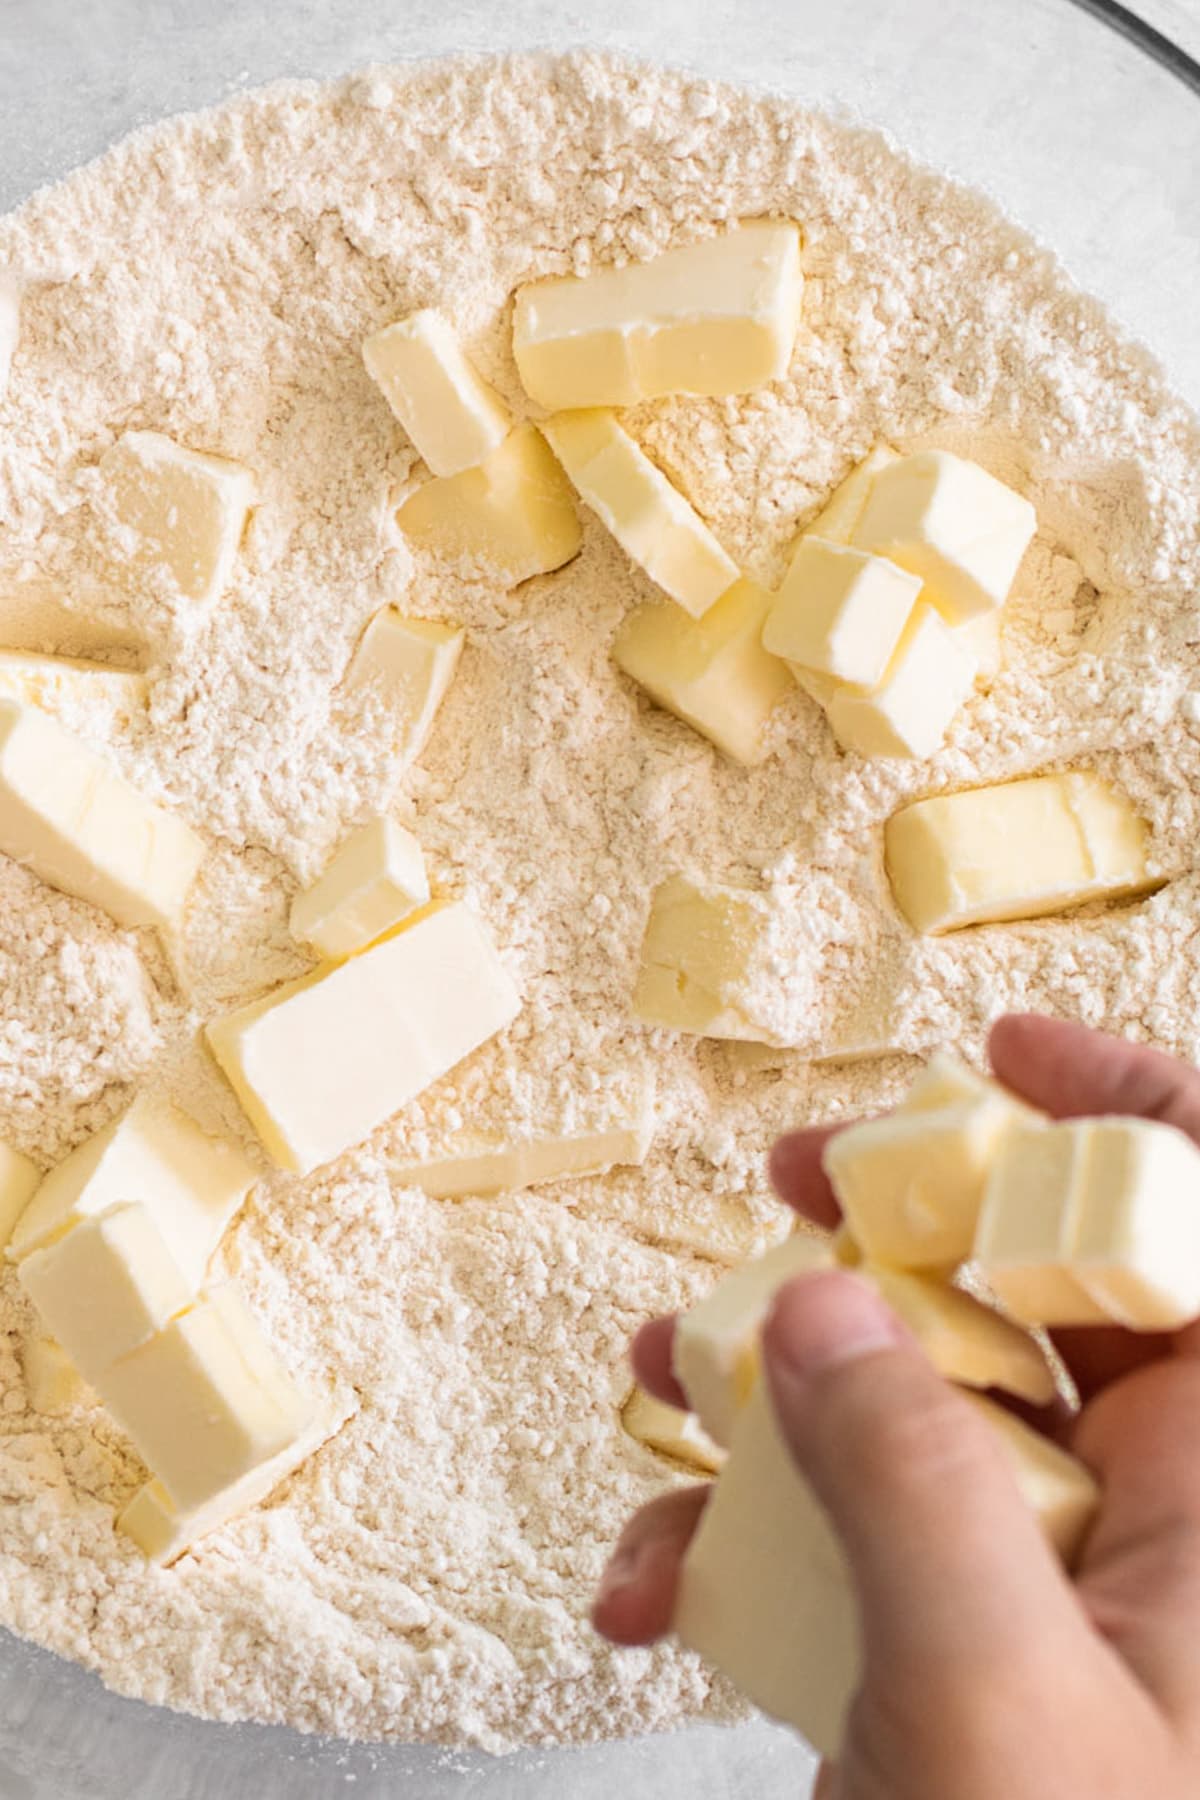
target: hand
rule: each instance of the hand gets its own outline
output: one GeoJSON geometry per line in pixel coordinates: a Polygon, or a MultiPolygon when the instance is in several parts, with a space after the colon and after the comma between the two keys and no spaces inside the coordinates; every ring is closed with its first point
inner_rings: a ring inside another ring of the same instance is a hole
{"type": "MultiPolygon", "coordinates": [[[[824,1765],[816,1788],[820,1800],[1189,1800],[1200,1794],[1200,1325],[1166,1338],[1115,1329],[1071,1329],[1054,1334],[1084,1402],[1077,1417],[1047,1415],[1040,1422],[1094,1470],[1104,1489],[1101,1509],[1072,1580],[1049,1552],[983,1422],[933,1368],[874,1293],[848,1273],[801,1277],[780,1291],[763,1333],[764,1368],[784,1436],[843,1540],[855,1581],[864,1631],[864,1673],[837,1766],[824,1765]]],[[[997,1023],[989,1045],[995,1073],[1009,1088],[1058,1118],[1115,1111],[1174,1124],[1200,1144],[1200,1073],[1158,1052],[1050,1019],[1012,1016],[997,1023]]],[[[680,1562],[708,1491],[697,1485],[662,1496],[632,1519],[605,1574],[593,1615],[598,1629],[617,1643],[645,1644],[669,1631],[680,1562]]],[[[793,1133],[775,1145],[770,1173],[780,1195],[816,1224],[835,1226],[838,1208],[820,1165],[828,1130],[793,1133]]],[[[686,1404],[671,1371],[672,1319],[645,1326],[634,1344],[634,1368],[642,1384],[669,1403],[686,1404]]]]}

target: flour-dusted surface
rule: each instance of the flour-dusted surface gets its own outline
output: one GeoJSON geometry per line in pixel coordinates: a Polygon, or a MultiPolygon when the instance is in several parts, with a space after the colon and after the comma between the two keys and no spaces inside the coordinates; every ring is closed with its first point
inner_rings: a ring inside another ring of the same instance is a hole
{"type": "Polygon", "coordinates": [[[267,1176],[229,1240],[227,1256],[296,1376],[332,1396],[344,1428],[273,1500],[166,1573],[147,1571],[110,1524],[142,1474],[100,1411],[42,1420],[27,1410],[19,1350],[32,1321],[9,1274],[0,1284],[0,1617],[24,1634],[95,1667],[118,1689],[218,1717],[274,1719],[345,1735],[506,1744],[591,1739],[738,1707],[681,1653],[609,1653],[585,1624],[590,1587],[625,1513],[675,1477],[619,1431],[626,1339],[638,1321],[703,1289],[714,1269],[783,1228],[763,1178],[763,1149],[782,1124],[887,1101],[919,1052],[948,1039],[977,1055],[988,1020],[1007,1005],[1044,1005],[1194,1054],[1200,887],[1190,868],[1200,786],[1200,448],[1192,421],[1100,313],[978,198],[908,164],[880,140],[781,103],[587,57],[380,70],[337,86],[279,88],[140,136],[0,224],[0,260],[30,279],[11,387],[0,405],[0,612],[23,642],[145,660],[154,678],[150,721],[139,727],[77,717],[141,785],[178,807],[213,843],[178,977],[156,947],[6,866],[0,870],[0,1133],[49,1163],[148,1085],[165,1086],[212,1128],[244,1134],[237,1107],[195,1042],[203,1020],[306,967],[285,929],[290,899],[347,827],[384,805],[419,834],[438,877],[484,911],[528,1002],[514,1028],[354,1153],[307,1182],[267,1176]],[[478,572],[415,563],[390,531],[387,502],[420,470],[358,356],[364,335],[420,304],[442,306],[515,408],[507,295],[528,277],[637,255],[765,211],[795,216],[806,230],[806,316],[789,381],[746,400],[656,402],[629,421],[753,575],[775,579],[794,531],[875,439],[963,448],[1030,492],[1044,523],[1009,612],[1006,671],[969,705],[931,765],[865,764],[837,753],[819,711],[799,692],[777,716],[767,763],[747,774],[634,694],[607,657],[617,622],[649,590],[592,519],[577,563],[506,595],[478,572]],[[1168,887],[1135,907],[918,943],[890,908],[878,859],[882,819],[915,794],[1083,761],[1100,763],[1145,808],[1168,887]],[[626,1009],[652,886],[677,867],[775,889],[806,962],[788,992],[812,997],[802,1051],[692,1043],[635,1027],[626,1009]],[[103,450],[133,425],[250,463],[263,492],[233,588],[212,616],[198,619],[151,579],[131,581],[94,472],[103,450]],[[492,1202],[431,1202],[388,1174],[467,1128],[488,1131],[546,1105],[563,1128],[588,1115],[597,1082],[633,1080],[648,1054],[655,1060],[659,1137],[647,1167],[492,1202]],[[420,767],[404,774],[389,755],[386,716],[337,690],[348,655],[370,612],[388,601],[467,624],[469,645],[420,767]],[[850,1064],[810,1060],[871,1039],[881,1015],[898,1055],[850,1064]]]}

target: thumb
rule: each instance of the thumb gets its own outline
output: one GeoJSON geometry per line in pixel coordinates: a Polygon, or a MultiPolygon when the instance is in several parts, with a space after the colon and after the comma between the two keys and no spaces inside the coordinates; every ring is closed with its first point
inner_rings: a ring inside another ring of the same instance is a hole
{"type": "Polygon", "coordinates": [[[868,1676],[878,1668],[893,1686],[899,1669],[919,1687],[938,1674],[1029,1658],[1032,1644],[1056,1656],[1081,1626],[1076,1599],[983,1418],[935,1371],[905,1329],[872,1289],[847,1272],[828,1272],[788,1282],[777,1297],[762,1336],[765,1371],[782,1434],[842,1541],[859,1597],[868,1676]]]}

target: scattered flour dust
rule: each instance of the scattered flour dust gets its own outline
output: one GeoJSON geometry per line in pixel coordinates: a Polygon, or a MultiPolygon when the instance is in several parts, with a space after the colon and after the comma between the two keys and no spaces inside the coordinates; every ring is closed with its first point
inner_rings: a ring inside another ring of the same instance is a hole
{"type": "Polygon", "coordinates": [[[719,1267],[783,1229],[763,1176],[763,1148],[784,1124],[887,1101],[919,1055],[945,1039],[978,1056],[988,1020],[1006,1007],[1045,1007],[1196,1054],[1200,884],[1190,865],[1200,830],[1200,450],[1193,421],[1142,354],[985,200],[909,163],[877,135],[707,82],[585,56],[386,68],[331,86],[281,86],[142,134],[0,222],[0,259],[28,283],[11,387],[0,405],[0,595],[11,640],[143,660],[154,678],[148,723],[69,718],[208,836],[212,846],[179,979],[154,946],[6,865],[0,871],[0,1133],[48,1164],[148,1086],[166,1087],[211,1128],[245,1136],[236,1105],[196,1045],[203,1019],[305,968],[285,929],[289,899],[347,827],[385,807],[419,834],[439,878],[486,914],[527,999],[515,1028],[353,1153],[306,1182],[265,1174],[226,1253],[296,1376],[335,1399],[345,1427],[277,1496],[166,1573],[146,1570],[111,1522],[143,1473],[100,1409],[40,1419],[26,1405],[20,1346],[33,1322],[8,1273],[0,1288],[0,1617],[17,1631],[97,1670],[115,1689],[213,1717],[273,1720],[346,1736],[507,1745],[587,1740],[739,1712],[739,1702],[682,1652],[610,1653],[586,1625],[589,1591],[626,1513],[679,1476],[620,1432],[627,1338],[638,1322],[701,1291],[719,1267]],[[416,306],[439,305],[519,414],[524,408],[508,349],[511,290],[527,278],[650,254],[764,212],[794,216],[805,228],[805,318],[789,379],[743,400],[668,400],[635,411],[630,425],[753,575],[776,580],[794,531],[874,441],[963,448],[1032,495],[1043,523],[1007,617],[1005,670],[969,704],[932,763],[865,762],[837,754],[819,711],[799,692],[778,713],[764,766],[747,774],[634,693],[608,660],[616,624],[648,587],[592,518],[574,565],[505,594],[479,570],[414,562],[389,526],[388,503],[421,469],[360,364],[363,336],[416,306]],[[1144,808],[1167,886],[1141,904],[916,943],[890,908],[879,864],[880,823],[903,800],[943,788],[1080,763],[1100,766],[1144,808]],[[799,1051],[695,1043],[639,1029],[626,1008],[652,886],[677,868],[760,885],[793,921],[799,1051]],[[251,464],[262,492],[231,592],[208,618],[127,566],[98,491],[97,459],[126,427],[149,427],[251,464]],[[489,1202],[431,1202],[389,1174],[463,1130],[548,1114],[568,1125],[650,1061],[657,1081],[658,1139],[646,1167],[489,1202]],[[345,661],[368,616],[384,602],[466,624],[469,647],[420,767],[401,770],[382,713],[338,692],[345,661]],[[895,1054],[849,1063],[820,1057],[878,1037],[880,1016],[895,1054]]]}

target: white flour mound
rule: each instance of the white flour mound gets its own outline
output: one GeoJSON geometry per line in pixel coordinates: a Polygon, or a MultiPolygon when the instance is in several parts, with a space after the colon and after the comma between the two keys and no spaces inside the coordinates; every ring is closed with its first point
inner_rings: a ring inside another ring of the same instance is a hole
{"type": "Polygon", "coordinates": [[[1196,1053],[1200,886],[1189,865],[1200,834],[1200,446],[1193,421],[1137,349],[986,201],[908,163],[878,136],[706,82],[586,56],[382,69],[337,85],[279,87],[140,135],[0,223],[0,263],[32,278],[0,427],[0,606],[24,641],[61,649],[143,646],[154,689],[147,726],[72,718],[211,839],[182,989],[154,946],[5,865],[0,872],[0,1134],[48,1163],[153,1083],[166,1086],[208,1126],[245,1136],[236,1105],[195,1044],[202,1020],[306,966],[285,931],[289,899],[347,827],[385,806],[419,834],[436,872],[484,912],[528,1001],[518,1026],[359,1150],[309,1181],[267,1177],[231,1237],[227,1258],[298,1379],[336,1394],[349,1423],[275,1498],[165,1573],[146,1569],[111,1521],[144,1473],[98,1409],[45,1420],[28,1409],[19,1351],[32,1320],[9,1273],[0,1283],[0,1619],[134,1695],[223,1719],[256,1718],[344,1735],[506,1745],[589,1740],[740,1710],[690,1655],[609,1652],[585,1622],[590,1590],[624,1516],[676,1476],[619,1430],[628,1334],[782,1227],[763,1175],[763,1150],[782,1125],[888,1100],[920,1051],[947,1039],[978,1055],[988,1021],[1005,1007],[1041,1006],[1196,1053]],[[877,439],[963,448],[1032,495],[1043,523],[1010,610],[1007,671],[968,705],[933,763],[864,762],[837,754],[819,711],[798,691],[777,716],[769,760],[749,774],[637,696],[608,660],[618,620],[649,588],[592,518],[575,564],[508,595],[480,576],[414,562],[390,532],[385,503],[417,465],[359,359],[363,336],[419,305],[441,306],[518,412],[507,296],[528,277],[638,257],[763,212],[794,216],[805,227],[806,311],[790,380],[746,399],[656,402],[630,423],[752,574],[774,581],[794,530],[877,439]],[[910,796],[1067,764],[1099,765],[1145,809],[1169,886],[1139,905],[916,943],[891,911],[879,865],[880,822],[910,796]],[[652,886],[676,867],[776,887],[811,961],[811,1051],[870,1036],[873,1012],[904,1054],[842,1065],[645,1033],[626,1006],[652,886]],[[258,473],[263,497],[230,593],[207,621],[127,570],[95,502],[97,459],[120,431],[137,425],[240,458],[258,473]],[[651,1053],[657,1065],[659,1128],[647,1167],[489,1203],[429,1201],[388,1174],[453,1134],[550,1107],[564,1126],[651,1053]],[[338,698],[347,653],[372,610],[390,600],[467,625],[469,646],[420,768],[399,780],[383,720],[338,698]]]}

